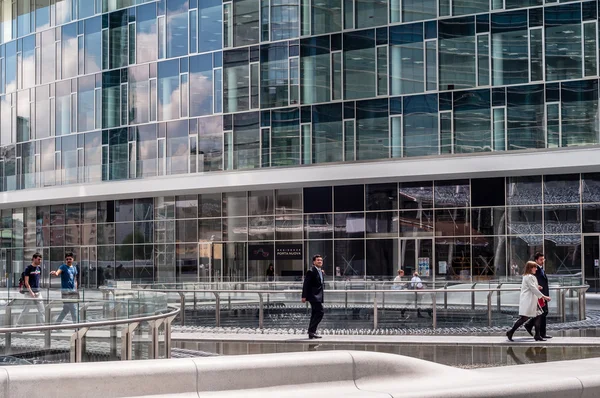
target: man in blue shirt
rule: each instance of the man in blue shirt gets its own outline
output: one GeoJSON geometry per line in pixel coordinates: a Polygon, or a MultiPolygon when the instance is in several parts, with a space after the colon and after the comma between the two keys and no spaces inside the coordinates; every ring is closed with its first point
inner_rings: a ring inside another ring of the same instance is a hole
{"type": "Polygon", "coordinates": [[[42,256],[36,252],[32,257],[32,263],[24,269],[25,302],[23,310],[17,319],[16,326],[20,325],[21,320],[24,315],[28,314],[33,304],[37,307],[38,314],[37,318],[43,325],[45,322],[45,314],[43,300],[40,290],[41,266],[42,256]]]}
{"type": "Polygon", "coordinates": [[[72,252],[67,252],[65,256],[65,264],[62,264],[57,271],[50,271],[52,276],[61,276],[61,293],[63,300],[63,309],[57,318],[56,323],[61,323],[68,313],[70,312],[73,323],[78,322],[76,303],[69,300],[77,300],[79,296],[77,290],[77,277],[78,273],[77,269],[73,264],[74,257],[72,252]]]}

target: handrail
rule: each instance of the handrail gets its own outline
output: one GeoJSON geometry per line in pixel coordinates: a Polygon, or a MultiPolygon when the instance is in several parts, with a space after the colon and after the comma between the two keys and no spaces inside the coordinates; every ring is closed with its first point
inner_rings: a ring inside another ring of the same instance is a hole
{"type": "MultiPolygon", "coordinates": [[[[216,292],[221,293],[256,293],[271,294],[294,293],[301,293],[302,289],[276,290],[255,289],[251,290],[227,289],[165,289],[152,289],[152,291],[167,293],[212,293],[216,292]]],[[[342,290],[326,289],[325,292],[338,293],[350,292],[355,293],[388,293],[392,292],[401,293],[415,292],[420,293],[444,293],[445,289],[413,289],[397,290],[375,289],[346,289],[342,290]]],[[[496,291],[506,292],[509,291],[520,291],[520,288],[507,288],[503,289],[497,288],[483,288],[479,289],[447,289],[447,293],[470,293],[496,291]]],[[[550,286],[549,290],[561,290],[589,288],[589,285],[578,285],[574,286],[550,286]]],[[[125,290],[136,290],[134,289],[122,289],[125,290]]]]}
{"type": "Polygon", "coordinates": [[[57,324],[33,326],[29,326],[10,328],[0,328],[0,333],[30,332],[35,331],[60,330],[67,329],[89,328],[93,327],[112,326],[116,325],[148,321],[152,321],[176,316],[180,313],[180,308],[174,307],[170,307],[171,311],[167,313],[163,313],[155,315],[133,318],[125,318],[121,319],[79,323],[65,324],[57,324]]]}

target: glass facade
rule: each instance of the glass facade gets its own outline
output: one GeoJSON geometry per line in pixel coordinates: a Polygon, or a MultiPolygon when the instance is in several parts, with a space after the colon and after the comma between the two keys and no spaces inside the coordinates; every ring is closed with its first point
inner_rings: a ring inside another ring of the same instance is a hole
{"type": "MultiPolygon", "coordinates": [[[[559,2],[387,0],[0,0],[0,192],[64,185],[317,164],[590,146],[600,144],[598,41],[598,4],[594,1],[559,2]]],[[[330,255],[331,275],[367,277],[389,276],[400,263],[408,268],[429,255],[432,272],[444,260],[464,277],[505,275],[509,261],[523,261],[532,246],[571,255],[571,265],[581,261],[580,235],[595,224],[585,216],[595,214],[583,198],[561,197],[561,179],[502,183],[502,185],[541,196],[499,194],[493,204],[470,195],[455,203],[455,192],[475,192],[469,181],[406,186],[421,199],[408,203],[401,187],[370,185],[336,194],[340,187],[323,189],[323,201],[315,201],[310,190],[225,194],[216,198],[149,198],[144,206],[136,200],[79,205],[80,219],[69,219],[58,206],[5,210],[8,225],[3,231],[4,258],[18,263],[36,247],[50,250],[48,258],[59,260],[65,248],[80,247],[80,258],[127,269],[128,278],[171,280],[202,277],[240,279],[259,278],[265,261],[274,261],[282,279],[300,276],[308,253],[318,251],[330,255]],[[131,210],[132,219],[116,221],[117,207],[131,210]],[[285,244],[292,254],[301,245],[303,254],[283,259],[285,244]],[[355,203],[339,203],[340,194],[362,199],[355,203]],[[138,221],[138,205],[151,210],[138,221]],[[271,242],[263,248],[252,242],[271,242]],[[486,261],[493,252],[493,268],[486,261]],[[459,266],[454,258],[468,258],[459,266]]],[[[586,179],[566,179],[584,188],[586,179]]]]}
{"type": "Polygon", "coordinates": [[[22,265],[36,251],[41,251],[54,269],[63,261],[65,251],[73,251],[83,271],[85,286],[95,287],[107,278],[168,282],[199,281],[265,281],[267,267],[274,265],[276,281],[299,281],[314,252],[324,255],[325,271],[334,280],[389,280],[401,266],[408,273],[418,270],[437,280],[484,281],[513,275],[537,251],[545,251],[548,273],[569,276],[591,273],[600,248],[600,174],[572,174],[553,176],[538,176],[331,186],[148,198],[30,207],[1,211],[1,255],[14,278],[18,278],[22,265]]]}

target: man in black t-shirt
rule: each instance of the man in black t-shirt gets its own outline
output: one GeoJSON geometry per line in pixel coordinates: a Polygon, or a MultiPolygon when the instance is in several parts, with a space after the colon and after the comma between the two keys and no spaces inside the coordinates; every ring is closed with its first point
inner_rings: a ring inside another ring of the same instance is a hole
{"type": "Polygon", "coordinates": [[[25,302],[23,310],[17,320],[16,325],[20,325],[21,318],[28,313],[32,305],[36,306],[38,313],[38,323],[41,319],[41,324],[45,324],[45,310],[43,300],[40,290],[41,266],[42,256],[36,252],[32,257],[32,263],[25,268],[24,273],[24,280],[25,292],[24,296],[25,302]]]}

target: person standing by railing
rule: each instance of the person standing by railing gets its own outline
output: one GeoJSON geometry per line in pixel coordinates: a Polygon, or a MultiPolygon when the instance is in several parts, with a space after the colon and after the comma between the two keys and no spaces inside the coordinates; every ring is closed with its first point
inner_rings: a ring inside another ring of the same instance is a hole
{"type": "Polygon", "coordinates": [[[63,299],[63,309],[57,318],[56,323],[61,323],[68,313],[70,313],[74,324],[78,321],[76,304],[69,300],[78,299],[79,295],[77,291],[78,286],[77,279],[78,272],[73,263],[74,258],[73,253],[67,252],[65,255],[65,264],[62,264],[57,271],[50,271],[52,276],[61,276],[61,295],[63,299]]]}
{"type": "Polygon", "coordinates": [[[32,263],[26,267],[23,273],[24,277],[24,292],[26,299],[23,310],[17,319],[16,326],[19,326],[21,320],[24,315],[28,314],[33,303],[37,307],[38,315],[38,319],[41,319],[41,323],[45,324],[45,310],[40,289],[41,265],[42,257],[40,253],[36,252],[32,257],[32,263]]]}
{"type": "Polygon", "coordinates": [[[510,330],[506,332],[507,337],[509,341],[513,341],[512,338],[517,329],[532,317],[536,329],[534,337],[536,341],[546,341],[540,334],[542,310],[539,306],[538,299],[542,299],[547,302],[551,300],[549,296],[543,294],[538,288],[538,284],[535,275],[537,264],[532,261],[526,263],[521,287],[519,305],[519,318],[510,330]]]}
{"type": "Polygon", "coordinates": [[[405,285],[405,284],[402,280],[402,279],[404,276],[404,272],[402,269],[398,269],[398,274],[393,281],[392,290],[400,290],[404,289],[405,285]]]}

